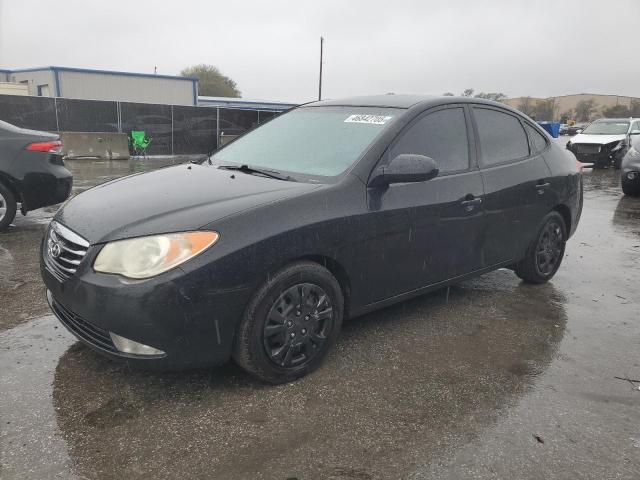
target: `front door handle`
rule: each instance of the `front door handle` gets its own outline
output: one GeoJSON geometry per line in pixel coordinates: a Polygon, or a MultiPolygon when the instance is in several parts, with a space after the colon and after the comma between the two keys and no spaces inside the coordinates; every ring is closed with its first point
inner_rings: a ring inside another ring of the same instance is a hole
{"type": "Polygon", "coordinates": [[[545,190],[551,186],[552,185],[548,182],[543,181],[545,180],[540,180],[535,186],[535,188],[540,195],[544,194],[545,190]]]}

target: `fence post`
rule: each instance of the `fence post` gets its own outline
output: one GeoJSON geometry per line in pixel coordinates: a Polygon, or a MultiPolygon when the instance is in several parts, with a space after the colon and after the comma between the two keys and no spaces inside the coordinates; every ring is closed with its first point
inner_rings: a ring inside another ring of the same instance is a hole
{"type": "Polygon", "coordinates": [[[171,155],[174,156],[174,105],[171,105],[171,155]]]}
{"type": "Polygon", "coordinates": [[[54,97],[54,107],[56,122],[56,129],[59,133],[60,130],[59,125],[58,114],[57,99],[58,98],[54,97]]]}

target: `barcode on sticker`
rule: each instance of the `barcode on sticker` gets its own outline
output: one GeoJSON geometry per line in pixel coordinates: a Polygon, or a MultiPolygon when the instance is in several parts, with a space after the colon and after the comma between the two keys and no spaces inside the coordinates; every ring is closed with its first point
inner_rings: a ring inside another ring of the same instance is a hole
{"type": "Polygon", "coordinates": [[[363,115],[351,115],[343,122],[348,123],[357,123],[376,124],[381,125],[385,123],[393,117],[391,116],[371,115],[367,115],[361,114],[363,115]]]}

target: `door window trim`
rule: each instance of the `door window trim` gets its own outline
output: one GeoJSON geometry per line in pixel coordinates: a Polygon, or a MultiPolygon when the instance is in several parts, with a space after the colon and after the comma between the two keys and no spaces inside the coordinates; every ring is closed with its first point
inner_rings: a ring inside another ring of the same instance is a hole
{"type": "Polygon", "coordinates": [[[468,103],[452,103],[431,107],[419,113],[402,128],[388,145],[378,161],[373,168],[370,173],[382,165],[386,165],[390,160],[389,155],[391,150],[400,140],[405,133],[417,123],[422,120],[425,116],[442,110],[458,108],[462,109],[464,116],[467,136],[468,154],[468,168],[439,173],[437,178],[465,173],[478,170],[479,169],[478,160],[476,153],[476,142],[472,130],[471,117],[467,107],[468,103]]]}
{"type": "Polygon", "coordinates": [[[538,155],[550,148],[551,143],[547,136],[541,132],[539,128],[535,127],[532,123],[522,119],[520,119],[529,140],[530,158],[538,155]],[[536,131],[541,134],[545,142],[545,146],[542,150],[535,151],[534,146],[535,146],[532,139],[530,134],[526,127],[527,126],[532,128],[536,131]]]}
{"type": "Polygon", "coordinates": [[[532,146],[530,143],[529,134],[528,134],[520,116],[510,111],[496,106],[477,103],[469,103],[469,107],[471,111],[473,122],[474,133],[476,136],[476,142],[478,154],[478,162],[480,166],[480,169],[487,169],[524,161],[538,155],[532,151],[532,146]],[[515,118],[519,123],[524,132],[527,139],[527,146],[529,151],[528,155],[512,159],[505,160],[487,165],[485,164],[482,152],[482,147],[479,136],[475,114],[472,110],[477,109],[482,109],[493,110],[510,116],[515,118]]]}

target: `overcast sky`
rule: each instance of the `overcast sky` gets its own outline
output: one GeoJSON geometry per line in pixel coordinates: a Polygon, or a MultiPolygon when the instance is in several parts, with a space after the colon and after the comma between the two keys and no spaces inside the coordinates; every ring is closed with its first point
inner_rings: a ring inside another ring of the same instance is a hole
{"type": "Polygon", "coordinates": [[[319,36],[325,37],[324,98],[391,92],[428,94],[457,93],[468,87],[487,92],[502,92],[510,96],[549,96],[583,92],[640,96],[640,0],[522,0],[354,1],[350,0],[174,1],[0,0],[0,69],[51,65],[132,71],[152,73],[155,65],[161,74],[177,74],[184,67],[198,63],[212,63],[236,81],[244,97],[301,102],[317,98],[319,36]]]}

